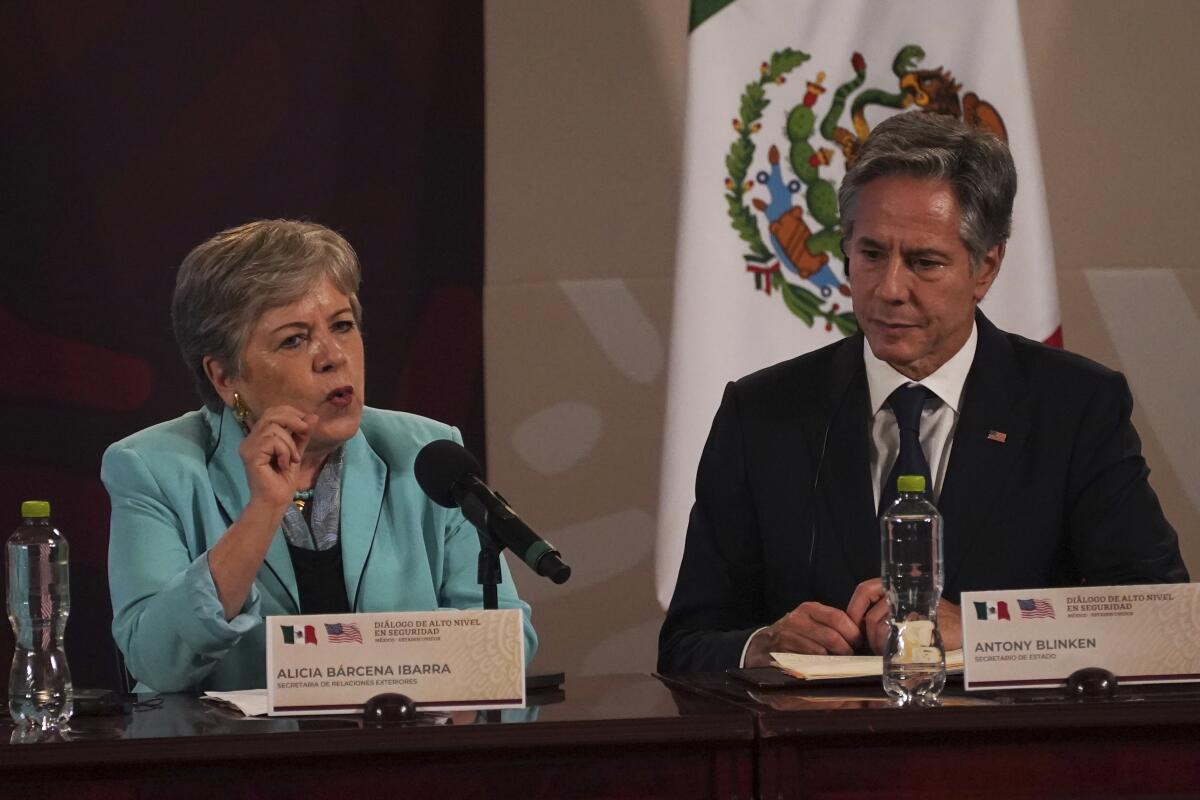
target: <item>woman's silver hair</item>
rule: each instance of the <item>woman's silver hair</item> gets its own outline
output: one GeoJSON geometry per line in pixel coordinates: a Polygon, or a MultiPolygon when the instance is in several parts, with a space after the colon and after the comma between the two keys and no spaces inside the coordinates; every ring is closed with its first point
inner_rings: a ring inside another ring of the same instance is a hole
{"type": "Polygon", "coordinates": [[[1015,166],[1007,145],[995,135],[971,127],[952,117],[934,113],[915,111],[893,116],[879,123],[870,133],[843,179],[839,192],[839,206],[844,237],[851,238],[860,192],[871,180],[888,175],[903,175],[948,181],[960,206],[960,236],[969,254],[972,268],[976,270],[989,250],[1009,238],[1017,178],[1015,166]]]}
{"type": "Polygon", "coordinates": [[[203,402],[210,410],[219,411],[224,404],[205,373],[204,358],[211,356],[235,377],[241,372],[240,353],[256,320],[267,310],[296,302],[327,276],[340,291],[348,295],[355,319],[361,324],[361,308],[357,296],[361,278],[357,254],[341,235],[319,224],[288,220],[260,220],[222,231],[189,252],[178,270],[171,311],[176,340],[203,402]]]}

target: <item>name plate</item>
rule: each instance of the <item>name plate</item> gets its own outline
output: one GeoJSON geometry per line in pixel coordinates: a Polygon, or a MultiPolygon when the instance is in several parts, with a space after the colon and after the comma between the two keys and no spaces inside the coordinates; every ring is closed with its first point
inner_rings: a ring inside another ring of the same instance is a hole
{"type": "Polygon", "coordinates": [[[525,661],[521,610],[400,612],[328,615],[267,616],[267,679],[268,713],[272,715],[300,715],[360,712],[365,701],[378,694],[392,692],[407,695],[423,710],[459,710],[513,708],[525,705],[525,661]]]}
{"type": "Polygon", "coordinates": [[[1081,668],[1100,667],[1111,671],[1121,684],[1200,681],[1200,584],[1156,584],[1152,585],[966,592],[961,597],[963,644],[965,666],[964,685],[968,690],[1065,685],[1070,674],[1081,668]]]}

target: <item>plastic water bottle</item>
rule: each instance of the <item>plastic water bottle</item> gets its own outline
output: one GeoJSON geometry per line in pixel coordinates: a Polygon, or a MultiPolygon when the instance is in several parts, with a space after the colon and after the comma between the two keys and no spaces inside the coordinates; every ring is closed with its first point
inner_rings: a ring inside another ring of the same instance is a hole
{"type": "Polygon", "coordinates": [[[945,653],[937,619],[937,610],[943,587],[943,520],[935,506],[924,497],[925,478],[921,476],[900,476],[897,483],[898,498],[881,516],[882,581],[890,604],[889,635],[884,657],[883,688],[897,705],[933,705],[945,685],[945,653]]]}
{"type": "Polygon", "coordinates": [[[22,523],[7,541],[7,608],[16,641],[9,683],[9,711],[18,728],[46,730],[65,727],[73,711],[73,687],[63,647],[63,641],[70,605],[67,539],[50,524],[50,503],[43,501],[25,501],[21,507],[22,523]]]}

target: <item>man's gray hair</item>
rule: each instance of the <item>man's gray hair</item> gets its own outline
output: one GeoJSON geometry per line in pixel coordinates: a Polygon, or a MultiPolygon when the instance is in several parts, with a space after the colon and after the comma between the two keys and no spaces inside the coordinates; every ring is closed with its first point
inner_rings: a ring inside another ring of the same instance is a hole
{"type": "Polygon", "coordinates": [[[348,295],[355,319],[361,324],[361,307],[357,297],[361,276],[357,255],[348,242],[337,233],[316,223],[280,219],[255,221],[220,232],[188,253],[178,271],[171,309],[176,340],[202,400],[210,410],[219,411],[224,404],[205,373],[204,359],[213,356],[234,378],[241,372],[241,350],[255,322],[266,311],[298,301],[327,275],[340,292],[348,295]]]}
{"type": "Polygon", "coordinates": [[[960,207],[960,236],[970,256],[972,269],[977,268],[989,250],[1008,239],[1011,231],[1012,209],[1017,187],[1016,169],[1008,146],[995,135],[973,128],[950,116],[927,112],[915,111],[893,116],[879,123],[870,133],[839,188],[839,208],[844,236],[851,239],[860,192],[871,180],[888,175],[900,175],[945,180],[950,184],[960,207]]]}

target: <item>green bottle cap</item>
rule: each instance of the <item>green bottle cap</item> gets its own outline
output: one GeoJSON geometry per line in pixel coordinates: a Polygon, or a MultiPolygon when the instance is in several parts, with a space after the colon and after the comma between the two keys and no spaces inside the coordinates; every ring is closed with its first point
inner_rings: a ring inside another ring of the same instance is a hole
{"type": "Polygon", "coordinates": [[[900,475],[897,480],[897,490],[901,493],[924,493],[926,489],[926,482],[924,476],[918,475],[900,475]]]}
{"type": "Polygon", "coordinates": [[[24,518],[46,518],[50,516],[50,503],[47,501],[24,501],[21,505],[21,516],[24,518]]]}

